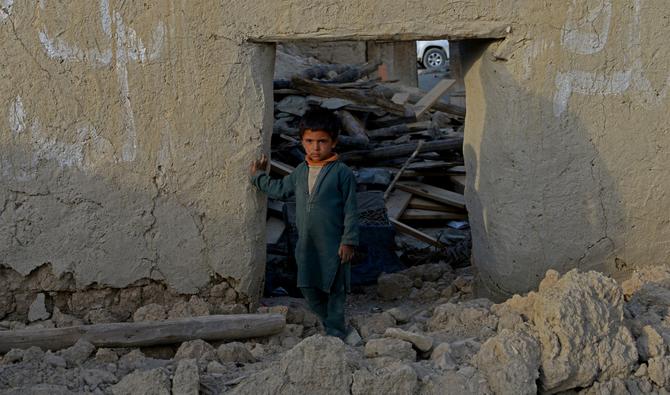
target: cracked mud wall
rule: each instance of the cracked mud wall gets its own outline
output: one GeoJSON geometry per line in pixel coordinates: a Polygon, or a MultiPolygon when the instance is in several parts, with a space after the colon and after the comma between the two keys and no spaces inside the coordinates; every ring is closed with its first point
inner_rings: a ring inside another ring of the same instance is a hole
{"type": "Polygon", "coordinates": [[[274,54],[272,46],[247,45],[216,35],[220,22],[209,15],[209,7],[171,1],[127,2],[104,0],[90,2],[32,1],[9,3],[4,0],[0,32],[0,264],[25,275],[46,262],[57,275],[72,273],[78,287],[96,286],[125,287],[140,279],[160,280],[179,293],[196,293],[219,276],[235,286],[239,293],[255,299],[263,273],[263,218],[256,214],[264,208],[246,181],[247,161],[259,151],[264,128],[272,130],[263,110],[271,94],[271,79],[274,54]]]}
{"type": "Polygon", "coordinates": [[[487,45],[472,41],[466,77],[468,108],[465,149],[469,172],[466,196],[472,219],[474,255],[485,289],[496,295],[534,288],[547,268],[594,267],[618,273],[642,264],[664,263],[670,226],[661,216],[670,206],[663,182],[666,178],[668,51],[662,39],[669,34],[664,2],[643,0],[566,2],[425,0],[402,3],[378,0],[353,4],[289,1],[232,2],[155,0],[142,3],[115,1],[0,0],[0,263],[25,275],[48,261],[56,273],[72,273],[79,287],[96,284],[121,288],[142,278],[163,281],[179,293],[197,293],[217,275],[232,283],[240,294],[254,298],[259,291],[264,269],[264,202],[246,182],[247,162],[269,145],[273,42],[295,40],[461,38],[500,39],[487,45]]]}

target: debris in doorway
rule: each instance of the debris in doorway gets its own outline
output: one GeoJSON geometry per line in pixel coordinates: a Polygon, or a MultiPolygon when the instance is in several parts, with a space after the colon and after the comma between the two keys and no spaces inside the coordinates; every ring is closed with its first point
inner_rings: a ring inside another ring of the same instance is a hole
{"type": "MultiPolygon", "coordinates": [[[[352,281],[359,284],[372,283],[383,272],[388,273],[403,269],[393,251],[394,244],[393,227],[397,233],[402,255],[423,251],[430,256],[432,251],[446,258],[450,249],[465,245],[462,241],[469,238],[468,218],[463,194],[465,171],[462,154],[464,109],[441,100],[453,85],[453,80],[443,79],[428,92],[371,77],[380,65],[368,63],[361,65],[317,64],[312,61],[309,65],[295,68],[294,74],[285,71],[274,81],[275,117],[272,140],[272,174],[283,177],[304,159],[298,129],[302,114],[312,106],[333,110],[342,120],[343,132],[339,139],[337,149],[341,159],[355,171],[360,194],[380,191],[376,198],[381,204],[380,211],[375,212],[377,220],[369,223],[370,210],[360,207],[361,224],[365,229],[361,242],[362,260],[353,270],[352,281]]],[[[291,295],[297,294],[291,273],[295,265],[292,253],[297,237],[291,213],[292,202],[269,201],[272,208],[268,213],[268,251],[273,257],[268,263],[267,293],[282,286],[291,295]]],[[[452,260],[459,266],[463,265],[462,254],[451,254],[460,258],[452,260]]]]}

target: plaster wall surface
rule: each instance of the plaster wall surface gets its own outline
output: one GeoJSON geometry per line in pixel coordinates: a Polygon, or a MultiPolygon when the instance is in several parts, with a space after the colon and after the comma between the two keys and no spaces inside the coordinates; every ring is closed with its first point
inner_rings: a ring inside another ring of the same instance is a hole
{"type": "Polygon", "coordinates": [[[144,278],[163,281],[179,293],[195,293],[219,276],[229,281],[242,296],[257,297],[264,270],[264,199],[247,184],[247,163],[268,146],[271,127],[273,42],[295,40],[466,38],[489,40],[466,43],[465,73],[468,105],[465,151],[469,173],[466,196],[472,219],[474,256],[485,290],[498,295],[532,289],[548,268],[592,267],[621,272],[638,265],[665,263],[670,225],[660,214],[670,208],[667,192],[668,98],[668,6],[661,0],[517,1],[372,0],[358,3],[321,1],[193,2],[171,0],[115,1],[0,0],[0,263],[25,275],[48,261],[56,274],[71,273],[81,288],[94,284],[121,288],[144,278]]]}

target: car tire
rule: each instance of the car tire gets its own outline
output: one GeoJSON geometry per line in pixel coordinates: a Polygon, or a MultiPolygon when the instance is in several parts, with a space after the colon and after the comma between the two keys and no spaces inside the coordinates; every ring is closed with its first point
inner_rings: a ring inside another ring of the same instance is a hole
{"type": "Polygon", "coordinates": [[[434,47],[426,50],[423,56],[423,66],[428,69],[432,70],[445,69],[448,61],[446,53],[443,49],[434,47]]]}

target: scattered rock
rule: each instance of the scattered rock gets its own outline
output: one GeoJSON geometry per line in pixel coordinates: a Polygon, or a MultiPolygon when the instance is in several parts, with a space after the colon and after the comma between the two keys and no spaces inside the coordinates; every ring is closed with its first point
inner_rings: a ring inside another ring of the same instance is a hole
{"type": "Polygon", "coordinates": [[[66,359],[58,355],[53,354],[51,351],[47,351],[43,358],[43,361],[47,364],[54,367],[66,367],[67,365],[66,359]]]}
{"type": "Polygon", "coordinates": [[[467,338],[469,339],[458,340],[450,343],[450,354],[457,364],[471,363],[471,359],[478,353],[481,347],[481,343],[480,343],[473,338],[467,338]]]}
{"type": "Polygon", "coordinates": [[[60,328],[65,327],[77,326],[84,325],[84,320],[83,320],[71,315],[60,312],[62,311],[58,307],[54,307],[52,317],[51,317],[56,327],[60,328]]]}
{"type": "Polygon", "coordinates": [[[114,363],[118,361],[119,359],[118,355],[114,350],[107,348],[100,348],[96,353],[95,357],[96,361],[104,363],[114,363]]]}
{"type": "Polygon", "coordinates": [[[45,356],[45,352],[40,348],[35,346],[31,346],[23,352],[22,359],[23,362],[37,362],[41,361],[44,357],[45,356]]]}
{"type": "Polygon", "coordinates": [[[597,272],[580,273],[576,270],[572,270],[556,281],[552,281],[537,294],[533,309],[533,320],[542,346],[541,363],[543,372],[541,379],[544,390],[554,392],[580,387],[587,387],[597,380],[602,382],[630,373],[638,359],[636,345],[629,331],[623,324],[623,292],[616,282],[597,272]]]}
{"type": "Polygon", "coordinates": [[[24,351],[23,349],[14,348],[7,352],[4,356],[2,362],[4,364],[9,364],[20,361],[23,359],[24,351]]]}
{"type": "Polygon", "coordinates": [[[117,382],[118,380],[115,375],[110,372],[104,370],[98,369],[83,369],[81,372],[81,376],[84,382],[91,388],[96,388],[103,384],[112,384],[117,382]]]}
{"type": "Polygon", "coordinates": [[[412,348],[412,344],[403,340],[392,338],[384,338],[380,339],[373,339],[367,342],[365,346],[364,353],[365,357],[369,358],[384,357],[388,357],[400,360],[408,361],[412,362],[416,360],[416,351],[412,348]]]}
{"type": "Polygon", "coordinates": [[[231,342],[223,344],[218,348],[216,352],[220,361],[224,362],[247,363],[252,363],[256,361],[256,359],[251,352],[247,349],[243,343],[237,342],[231,342]]]}
{"type": "Polygon", "coordinates": [[[339,338],[316,335],[304,340],[295,347],[284,354],[281,360],[264,370],[243,380],[238,386],[231,390],[231,394],[305,394],[342,395],[349,394],[352,382],[353,367],[347,356],[345,344],[339,338]]]}
{"type": "Polygon", "coordinates": [[[398,339],[407,341],[411,343],[420,351],[425,352],[430,351],[433,345],[433,340],[431,337],[407,331],[397,328],[388,328],[385,332],[384,336],[398,339]]]}
{"type": "Polygon", "coordinates": [[[153,303],[141,307],[137,309],[133,315],[133,322],[150,321],[159,321],[167,319],[167,311],[164,305],[153,303]]]}
{"type": "Polygon", "coordinates": [[[227,305],[221,306],[218,308],[219,314],[244,314],[248,313],[248,308],[245,306],[241,304],[229,304],[227,305]]]}
{"type": "Polygon", "coordinates": [[[44,293],[38,293],[34,301],[30,306],[28,314],[28,321],[32,322],[40,320],[45,320],[51,317],[47,309],[45,301],[45,297],[44,293]]]}
{"type": "Polygon", "coordinates": [[[377,313],[370,316],[357,316],[352,319],[352,324],[363,338],[368,338],[374,334],[383,334],[387,328],[392,327],[396,325],[396,321],[389,313],[384,312],[382,313],[377,313]]]}
{"type": "Polygon", "coordinates": [[[415,394],[419,386],[417,374],[411,366],[404,364],[397,364],[375,372],[371,372],[366,369],[357,370],[353,375],[353,384],[351,388],[352,395],[377,395],[400,394],[415,394]]]}
{"type": "Polygon", "coordinates": [[[62,350],[57,354],[64,358],[69,366],[75,366],[79,365],[85,361],[95,350],[95,346],[89,342],[83,339],[79,339],[73,346],[62,350]]]}
{"type": "Polygon", "coordinates": [[[109,388],[114,395],[133,395],[137,394],[150,395],[170,395],[170,380],[168,374],[162,369],[152,369],[154,370],[143,371],[137,370],[127,375],[119,382],[109,388]]]}
{"type": "Polygon", "coordinates": [[[112,323],[118,321],[116,317],[109,311],[100,307],[99,309],[92,309],[87,312],[84,317],[84,322],[91,324],[112,323]]]}
{"type": "Polygon", "coordinates": [[[172,319],[192,317],[201,316],[206,316],[210,314],[209,305],[205,301],[198,297],[193,295],[188,302],[182,301],[177,302],[168,313],[168,319],[172,319]]]}
{"type": "Polygon", "coordinates": [[[362,344],[362,339],[358,332],[355,328],[351,328],[351,329],[344,340],[346,344],[352,347],[354,347],[358,346],[362,344]]]}
{"type": "Polygon", "coordinates": [[[667,352],[668,347],[663,338],[652,326],[647,325],[642,328],[642,333],[636,342],[639,355],[641,360],[646,361],[652,358],[665,356],[667,352]]]}
{"type": "Polygon", "coordinates": [[[192,359],[209,361],[217,359],[215,348],[208,343],[200,339],[195,339],[197,340],[188,341],[181,344],[174,357],[175,360],[188,359],[192,359]]]}
{"type": "Polygon", "coordinates": [[[540,343],[533,335],[525,331],[513,331],[505,329],[497,335],[487,340],[482,346],[475,358],[475,364],[481,373],[486,377],[490,387],[496,394],[527,394],[532,395],[537,394],[536,380],[539,376],[540,360],[540,343]]]}
{"type": "Polygon", "coordinates": [[[390,314],[395,320],[398,324],[403,324],[409,322],[411,316],[408,310],[402,307],[395,307],[386,311],[386,313],[390,314]]]}
{"type": "Polygon", "coordinates": [[[377,293],[382,299],[389,300],[397,299],[409,296],[413,286],[413,280],[403,274],[397,273],[392,273],[390,274],[383,274],[379,276],[377,286],[377,293]]]}
{"type": "Polygon", "coordinates": [[[210,361],[207,366],[207,373],[214,374],[222,374],[226,373],[227,370],[225,366],[224,366],[220,363],[216,361],[210,361]]]}
{"type": "Polygon", "coordinates": [[[430,358],[437,367],[443,370],[456,370],[457,366],[456,362],[451,355],[451,346],[447,343],[441,343],[435,348],[431,354],[430,358]]]}
{"type": "Polygon", "coordinates": [[[305,114],[306,111],[309,107],[304,96],[292,95],[287,96],[276,104],[276,109],[279,111],[294,115],[301,117],[305,114]]]}
{"type": "Polygon", "coordinates": [[[197,361],[194,359],[181,359],[178,364],[172,382],[172,393],[182,395],[198,395],[200,385],[197,361]]]}
{"type": "Polygon", "coordinates": [[[508,329],[512,330],[521,328],[525,322],[523,316],[517,311],[513,309],[507,304],[496,304],[491,307],[491,312],[495,314],[498,318],[498,325],[497,330],[500,331],[504,329],[508,329]]]}
{"type": "Polygon", "coordinates": [[[486,379],[478,373],[466,376],[459,371],[446,371],[439,375],[431,375],[425,379],[425,383],[421,391],[421,395],[489,395],[493,394],[488,386],[486,379]]]}
{"type": "Polygon", "coordinates": [[[488,307],[482,307],[486,304],[480,299],[457,304],[447,303],[436,307],[432,316],[427,323],[428,330],[442,332],[450,339],[457,339],[466,337],[475,336],[480,339],[485,339],[494,335],[497,327],[498,320],[496,316],[491,314],[488,307]]]}
{"type": "Polygon", "coordinates": [[[648,375],[652,382],[661,387],[665,388],[666,390],[670,390],[670,357],[661,357],[653,358],[648,361],[648,375]]]}

